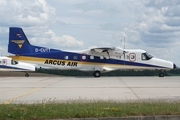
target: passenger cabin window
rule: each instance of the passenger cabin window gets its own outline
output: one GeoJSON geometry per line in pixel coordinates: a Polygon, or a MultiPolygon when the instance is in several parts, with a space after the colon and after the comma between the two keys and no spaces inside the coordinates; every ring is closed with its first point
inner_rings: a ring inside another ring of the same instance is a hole
{"type": "Polygon", "coordinates": [[[68,59],[68,56],[64,56],[64,59],[68,59]]]}
{"type": "Polygon", "coordinates": [[[77,56],[73,56],[73,59],[76,60],[77,60],[77,56]]]}
{"type": "Polygon", "coordinates": [[[147,53],[142,53],[141,56],[142,60],[149,60],[154,57],[151,55],[146,52],[147,53]]]}
{"type": "Polygon", "coordinates": [[[84,54],[82,57],[82,60],[86,60],[86,56],[84,54]]]}
{"type": "Polygon", "coordinates": [[[110,59],[109,55],[108,57],[107,55],[106,59],[110,59]]]}
{"type": "Polygon", "coordinates": [[[94,59],[94,56],[90,56],[90,59],[94,59]]]}
{"type": "Polygon", "coordinates": [[[100,59],[104,59],[104,57],[102,56],[100,56],[100,59]]]}

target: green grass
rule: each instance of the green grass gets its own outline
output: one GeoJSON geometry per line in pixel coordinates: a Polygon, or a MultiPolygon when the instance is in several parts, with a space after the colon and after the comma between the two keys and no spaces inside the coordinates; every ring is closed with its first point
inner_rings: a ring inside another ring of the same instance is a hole
{"type": "Polygon", "coordinates": [[[112,117],[131,116],[135,116],[144,115],[142,116],[151,115],[180,115],[180,101],[169,101],[171,102],[163,101],[145,101],[137,102],[139,101],[129,102],[118,102],[112,101],[114,102],[106,101],[84,101],[86,102],[79,100],[81,101],[58,102],[39,103],[37,104],[0,104],[0,119],[4,120],[8,119],[9,120],[13,119],[20,120],[28,120],[26,119],[33,120],[49,119],[62,118],[78,118],[99,117],[112,117]]]}

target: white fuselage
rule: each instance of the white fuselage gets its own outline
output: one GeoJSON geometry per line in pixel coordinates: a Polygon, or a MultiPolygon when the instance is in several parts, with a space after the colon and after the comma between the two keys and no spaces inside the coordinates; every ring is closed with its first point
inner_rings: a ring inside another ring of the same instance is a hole
{"type": "Polygon", "coordinates": [[[116,50],[108,50],[108,54],[107,52],[97,51],[88,50],[80,51],[69,51],[63,52],[59,55],[63,54],[63,55],[62,59],[56,58],[58,59],[52,58],[47,58],[27,56],[11,56],[14,60],[18,60],[35,64],[37,64],[43,67],[43,66],[51,68],[60,69],[76,69],[84,71],[95,71],[97,70],[103,72],[120,69],[157,69],[161,70],[166,69],[173,69],[173,64],[172,62],[156,58],[151,56],[151,58],[143,58],[144,56],[147,57],[146,55],[146,51],[137,49],[133,50],[127,50],[124,54],[122,50],[116,50]]]}

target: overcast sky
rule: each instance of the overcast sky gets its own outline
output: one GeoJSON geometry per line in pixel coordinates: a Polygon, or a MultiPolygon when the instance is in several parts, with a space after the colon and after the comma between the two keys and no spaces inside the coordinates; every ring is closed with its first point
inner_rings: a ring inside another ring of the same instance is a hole
{"type": "Polygon", "coordinates": [[[102,47],[121,46],[121,39],[125,39],[125,46],[129,49],[143,49],[154,56],[175,62],[180,67],[180,12],[180,0],[0,0],[0,49],[1,55],[8,55],[7,51],[9,27],[22,27],[28,38],[31,44],[53,48],[73,50],[85,49],[93,47],[102,47]]]}

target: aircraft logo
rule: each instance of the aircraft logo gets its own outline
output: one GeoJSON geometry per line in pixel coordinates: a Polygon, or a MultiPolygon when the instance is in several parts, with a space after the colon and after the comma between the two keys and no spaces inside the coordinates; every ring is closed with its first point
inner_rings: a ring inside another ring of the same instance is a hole
{"type": "Polygon", "coordinates": [[[15,43],[20,47],[18,48],[22,48],[22,46],[24,42],[24,40],[12,40],[10,41],[15,43]]]}

